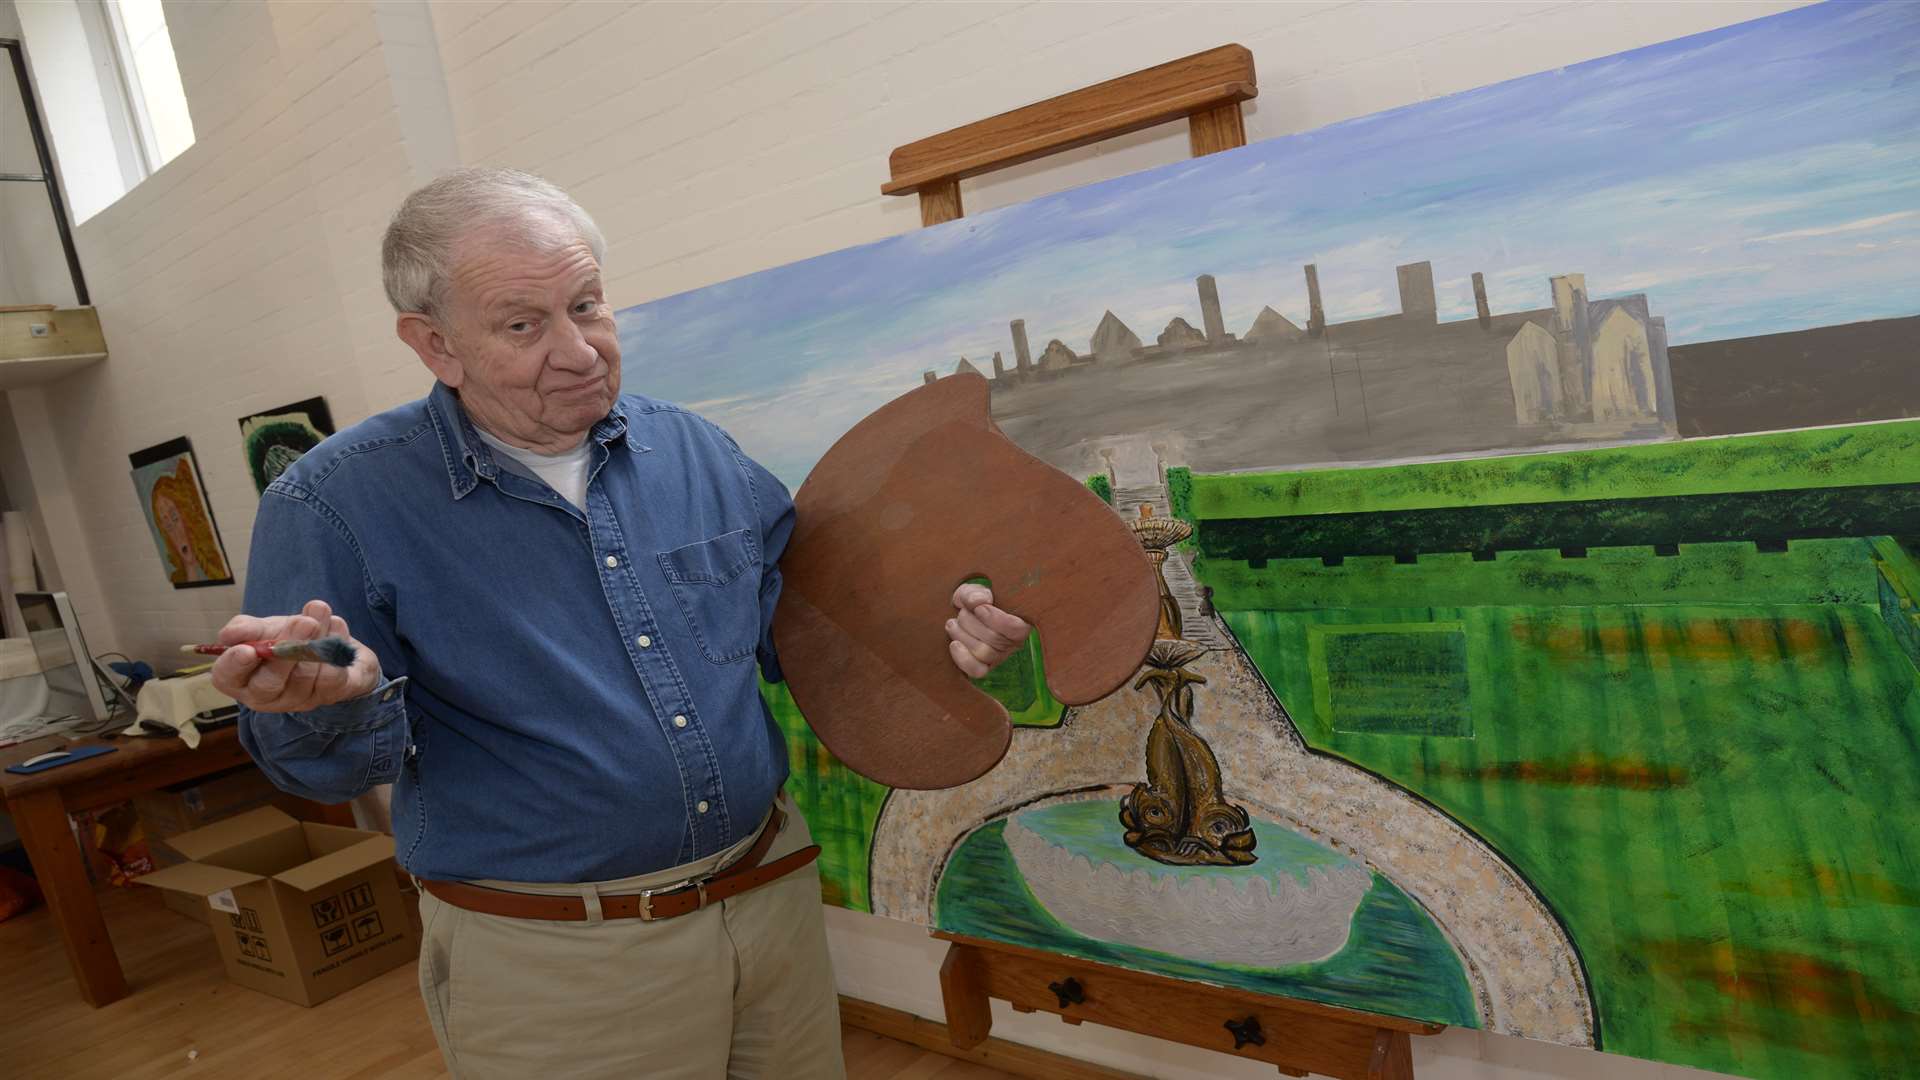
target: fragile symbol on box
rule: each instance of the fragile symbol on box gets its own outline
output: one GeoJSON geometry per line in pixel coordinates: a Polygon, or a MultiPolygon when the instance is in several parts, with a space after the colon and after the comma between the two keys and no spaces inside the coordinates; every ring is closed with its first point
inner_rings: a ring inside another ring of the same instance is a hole
{"type": "Polygon", "coordinates": [[[359,912],[373,907],[375,903],[370,883],[362,883],[347,891],[343,894],[346,907],[349,912],[359,912]]]}
{"type": "Polygon", "coordinates": [[[229,920],[233,928],[237,930],[247,930],[257,933],[261,931],[262,927],[256,910],[251,908],[242,908],[229,915],[229,920]]]}
{"type": "Polygon", "coordinates": [[[343,912],[340,895],[325,898],[311,905],[312,912],[316,927],[323,927],[342,918],[343,912]]]}
{"type": "Polygon", "coordinates": [[[352,924],[355,940],[359,942],[364,942],[380,934],[382,927],[378,912],[370,912],[354,919],[352,924]]]}
{"type": "Polygon", "coordinates": [[[324,952],[327,956],[332,956],[350,947],[354,943],[348,925],[342,924],[322,931],[320,936],[324,952]]]}
{"type": "Polygon", "coordinates": [[[241,955],[254,959],[270,963],[272,959],[266,939],[258,936],[244,933],[236,932],[236,938],[241,955]]]}

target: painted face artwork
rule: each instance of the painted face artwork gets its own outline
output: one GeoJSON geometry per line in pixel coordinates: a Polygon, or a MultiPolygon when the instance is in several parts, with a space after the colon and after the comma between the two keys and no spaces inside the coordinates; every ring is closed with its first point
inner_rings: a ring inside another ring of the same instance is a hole
{"type": "Polygon", "coordinates": [[[177,589],[232,583],[232,576],[193,461],[191,448],[185,439],[179,439],[130,455],[136,491],[170,583],[177,589]]]}
{"type": "Polygon", "coordinates": [[[205,576],[193,551],[192,543],[185,520],[175,500],[156,488],[155,503],[156,520],[169,543],[169,552],[174,560],[176,572],[191,578],[205,576]]]}

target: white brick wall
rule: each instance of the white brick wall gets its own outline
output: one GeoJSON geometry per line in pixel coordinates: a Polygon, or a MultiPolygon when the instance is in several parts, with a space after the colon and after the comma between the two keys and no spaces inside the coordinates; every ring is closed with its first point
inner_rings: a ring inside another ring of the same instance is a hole
{"type": "MultiPolygon", "coordinates": [[[[531,168],[570,188],[599,218],[611,242],[610,292],[623,306],[918,227],[915,202],[877,195],[894,144],[1230,40],[1252,48],[1263,92],[1246,110],[1250,138],[1271,137],[1767,14],[1791,3],[899,3],[785,4],[434,3],[429,23],[410,0],[377,4],[167,3],[198,143],[78,233],[112,352],[110,363],[12,403],[36,481],[63,474],[66,491],[41,498],[62,570],[95,644],[163,658],[174,644],[210,635],[238,603],[238,589],[169,589],[130,492],[126,453],[183,433],[192,437],[230,555],[241,572],[256,499],[242,469],[236,419],[245,412],[323,393],[343,425],[424,391],[427,376],[392,334],[377,278],[377,237],[387,214],[414,182],[454,160],[531,168]]],[[[843,990],[872,1000],[937,1015],[936,948],[916,929],[836,910],[829,921],[843,990]]],[[[1417,1044],[1424,1078],[1667,1077],[1688,1071],[1463,1031],[1417,1044]]],[[[966,183],[963,195],[974,212],[1185,157],[1184,125],[1171,125],[966,183]]],[[[1271,1076],[1219,1056],[999,1010],[996,1032],[1160,1077],[1271,1076]]]]}

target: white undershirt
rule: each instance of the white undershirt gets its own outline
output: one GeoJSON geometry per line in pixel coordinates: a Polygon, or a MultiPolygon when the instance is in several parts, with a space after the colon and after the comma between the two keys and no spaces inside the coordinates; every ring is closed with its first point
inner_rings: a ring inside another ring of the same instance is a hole
{"type": "Polygon", "coordinates": [[[487,446],[517,462],[536,475],[570,503],[583,510],[590,468],[590,440],[584,438],[574,449],[550,455],[508,444],[479,429],[475,429],[487,446]]]}

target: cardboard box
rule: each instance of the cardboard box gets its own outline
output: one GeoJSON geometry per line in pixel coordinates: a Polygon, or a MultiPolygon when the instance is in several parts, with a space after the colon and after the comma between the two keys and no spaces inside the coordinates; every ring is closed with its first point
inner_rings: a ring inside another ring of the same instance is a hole
{"type": "MultiPolygon", "coordinates": [[[[147,851],[154,869],[182,864],[188,860],[166,844],[168,838],[261,806],[274,805],[297,815],[305,801],[277,790],[256,766],[242,765],[223,773],[136,795],[132,801],[147,841],[147,851]]],[[[202,897],[163,889],[162,902],[168,908],[191,919],[210,924],[209,915],[220,915],[223,926],[225,915],[210,908],[202,897]]]]}
{"type": "MultiPolygon", "coordinates": [[[[165,907],[193,920],[213,926],[211,916],[219,915],[224,919],[224,914],[210,908],[204,898],[186,893],[167,890],[160,890],[162,903],[165,907]]],[[[178,865],[187,861],[158,840],[150,842],[149,848],[151,857],[157,869],[178,865]]]]}
{"type": "Polygon", "coordinates": [[[230,980],[307,1007],[317,1004],[377,975],[415,959],[419,943],[396,880],[393,838],[379,833],[298,821],[269,805],[170,838],[168,845],[189,861],[145,875],[138,882],[191,897],[215,910],[208,917],[230,980]]]}

